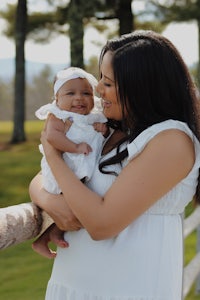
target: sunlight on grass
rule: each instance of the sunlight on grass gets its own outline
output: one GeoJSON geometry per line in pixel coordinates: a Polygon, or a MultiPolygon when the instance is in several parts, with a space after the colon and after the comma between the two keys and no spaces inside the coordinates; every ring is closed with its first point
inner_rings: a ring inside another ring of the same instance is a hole
{"type": "Polygon", "coordinates": [[[31,241],[19,245],[11,247],[2,251],[0,257],[1,273],[0,278],[1,282],[0,291],[1,299],[8,300],[16,299],[21,300],[30,300],[32,299],[43,300],[44,298],[46,286],[49,278],[52,266],[53,261],[44,258],[34,253],[31,247],[31,241]]]}

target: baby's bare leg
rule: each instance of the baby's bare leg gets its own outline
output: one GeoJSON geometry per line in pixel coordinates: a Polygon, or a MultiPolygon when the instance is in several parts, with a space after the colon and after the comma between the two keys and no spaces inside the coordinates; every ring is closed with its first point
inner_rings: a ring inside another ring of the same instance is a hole
{"type": "Polygon", "coordinates": [[[34,251],[43,256],[47,258],[51,259],[56,257],[56,252],[51,249],[50,250],[49,243],[51,242],[58,246],[62,248],[64,248],[68,247],[68,243],[64,240],[63,235],[63,231],[62,231],[54,224],[52,224],[37,240],[33,242],[32,247],[34,251]]]}

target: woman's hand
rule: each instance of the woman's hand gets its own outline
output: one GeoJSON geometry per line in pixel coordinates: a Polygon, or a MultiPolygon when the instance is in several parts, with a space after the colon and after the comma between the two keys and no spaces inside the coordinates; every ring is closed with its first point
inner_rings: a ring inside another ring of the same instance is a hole
{"type": "Polygon", "coordinates": [[[60,229],[64,231],[74,231],[78,230],[83,227],[81,224],[72,212],[68,205],[67,204],[64,200],[62,195],[59,195],[60,199],[51,198],[51,195],[48,195],[47,205],[43,208],[47,213],[54,221],[58,227],[60,229]]]}
{"type": "Polygon", "coordinates": [[[65,248],[69,246],[67,242],[64,240],[63,235],[63,231],[62,231],[54,224],[52,224],[37,240],[33,242],[32,247],[34,251],[43,256],[47,258],[51,259],[56,257],[56,252],[49,248],[49,243],[51,242],[58,246],[62,248],[65,248]]]}
{"type": "Polygon", "coordinates": [[[30,184],[29,189],[30,196],[33,202],[42,209],[47,212],[47,213],[54,221],[58,227],[62,230],[67,231],[65,230],[70,231],[78,230],[83,227],[82,226],[81,224],[72,212],[71,210],[65,201],[63,196],[62,194],[58,195],[48,193],[47,191],[43,189],[42,184],[42,175],[38,173],[32,180],[30,184]]]}

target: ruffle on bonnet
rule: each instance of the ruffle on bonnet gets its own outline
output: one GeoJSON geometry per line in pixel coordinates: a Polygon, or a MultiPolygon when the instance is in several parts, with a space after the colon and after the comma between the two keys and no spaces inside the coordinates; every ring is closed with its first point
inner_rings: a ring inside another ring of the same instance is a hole
{"type": "Polygon", "coordinates": [[[96,78],[91,74],[87,72],[80,68],[75,67],[71,67],[66,69],[65,69],[58,72],[56,76],[56,80],[54,86],[54,95],[56,95],[56,94],[63,84],[72,79],[83,78],[87,79],[90,85],[92,86],[94,92],[94,90],[98,82],[96,78]]]}

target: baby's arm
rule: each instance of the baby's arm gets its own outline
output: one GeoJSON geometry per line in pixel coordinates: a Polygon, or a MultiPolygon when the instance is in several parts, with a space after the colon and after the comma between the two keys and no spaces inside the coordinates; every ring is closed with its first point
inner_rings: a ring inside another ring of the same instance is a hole
{"type": "Polygon", "coordinates": [[[109,127],[108,128],[107,123],[105,123],[95,122],[93,125],[94,129],[98,132],[101,132],[104,137],[108,137],[108,136],[110,132],[109,127]]]}
{"type": "Polygon", "coordinates": [[[88,144],[84,143],[77,144],[68,139],[65,134],[67,130],[69,130],[70,125],[69,127],[68,125],[68,129],[66,129],[65,123],[61,120],[57,118],[52,114],[50,114],[47,120],[46,129],[48,142],[57,149],[63,152],[67,152],[80,154],[84,154],[88,155],[92,150],[90,146],[88,144]]]}

